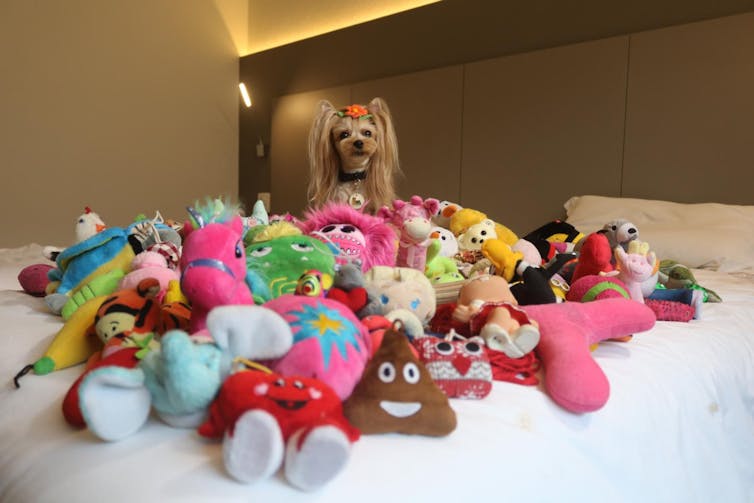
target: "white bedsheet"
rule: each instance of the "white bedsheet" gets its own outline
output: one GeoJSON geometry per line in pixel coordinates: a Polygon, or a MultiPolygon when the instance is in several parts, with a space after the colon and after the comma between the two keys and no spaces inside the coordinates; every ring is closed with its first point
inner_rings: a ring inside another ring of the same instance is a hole
{"type": "Polygon", "coordinates": [[[702,320],[685,323],[659,322],[652,331],[636,335],[630,343],[603,343],[593,353],[611,381],[611,397],[604,408],[592,414],[575,415],[558,408],[540,388],[497,382],[489,397],[478,401],[451,401],[458,415],[458,429],[446,438],[434,438],[397,435],[365,436],[355,444],[350,462],[337,478],[316,493],[304,493],[292,488],[279,476],[253,486],[239,484],[224,473],[220,444],[202,439],[191,430],[172,429],[153,418],[140,432],[116,444],[99,441],[87,431],[75,431],[66,424],[60,410],[62,398],[82,368],[62,370],[46,376],[27,375],[16,390],[11,379],[20,368],[41,356],[62,321],[48,312],[42,300],[21,292],[16,277],[22,266],[41,261],[37,244],[0,252],[0,365],[5,379],[0,396],[0,500],[5,502],[86,501],[353,501],[498,501],[725,502],[754,501],[754,280],[706,271],[694,271],[701,284],[717,291],[725,301],[721,304],[706,304],[702,320]]]}

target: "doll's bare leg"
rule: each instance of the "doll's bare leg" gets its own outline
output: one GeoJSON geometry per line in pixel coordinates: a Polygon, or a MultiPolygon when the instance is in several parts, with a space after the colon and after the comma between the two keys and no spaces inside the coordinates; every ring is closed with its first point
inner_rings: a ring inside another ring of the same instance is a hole
{"type": "Polygon", "coordinates": [[[491,312],[486,324],[479,333],[485,340],[488,346],[492,349],[504,352],[508,356],[512,358],[520,358],[531,352],[538,343],[540,334],[538,328],[532,324],[521,325],[511,317],[510,312],[504,308],[496,308],[491,312]]]}

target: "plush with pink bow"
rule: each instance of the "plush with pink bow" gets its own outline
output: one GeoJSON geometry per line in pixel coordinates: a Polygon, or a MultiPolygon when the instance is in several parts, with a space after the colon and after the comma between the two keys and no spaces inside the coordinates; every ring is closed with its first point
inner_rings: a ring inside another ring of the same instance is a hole
{"type": "Polygon", "coordinates": [[[396,263],[397,267],[409,267],[424,272],[426,263],[427,249],[430,243],[430,235],[433,225],[431,221],[432,216],[438,212],[439,206],[439,200],[432,198],[423,199],[419,196],[413,195],[408,202],[401,200],[394,200],[392,209],[386,206],[381,207],[377,214],[393,225],[399,232],[399,249],[396,263]]]}

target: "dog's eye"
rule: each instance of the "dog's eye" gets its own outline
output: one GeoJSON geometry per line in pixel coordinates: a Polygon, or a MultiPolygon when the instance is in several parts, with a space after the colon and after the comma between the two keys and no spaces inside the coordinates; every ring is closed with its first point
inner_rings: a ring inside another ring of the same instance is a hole
{"type": "Polygon", "coordinates": [[[363,136],[367,137],[371,137],[372,135],[372,131],[370,130],[367,130],[363,131],[363,136]]]}
{"type": "Polygon", "coordinates": [[[350,136],[350,132],[346,131],[344,131],[339,134],[339,139],[345,139],[349,137],[350,136]]]}

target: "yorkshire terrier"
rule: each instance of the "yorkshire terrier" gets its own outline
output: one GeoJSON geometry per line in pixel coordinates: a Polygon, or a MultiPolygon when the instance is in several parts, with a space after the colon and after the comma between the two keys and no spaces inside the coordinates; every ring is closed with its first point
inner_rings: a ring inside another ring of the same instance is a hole
{"type": "Polygon", "coordinates": [[[385,101],[376,97],[367,105],[352,105],[336,110],[331,103],[325,100],[321,101],[310,131],[308,146],[310,169],[308,194],[311,206],[320,207],[326,202],[331,201],[340,202],[369,213],[374,213],[382,206],[391,204],[396,197],[394,186],[394,177],[399,171],[397,141],[390,112],[385,101]]]}

